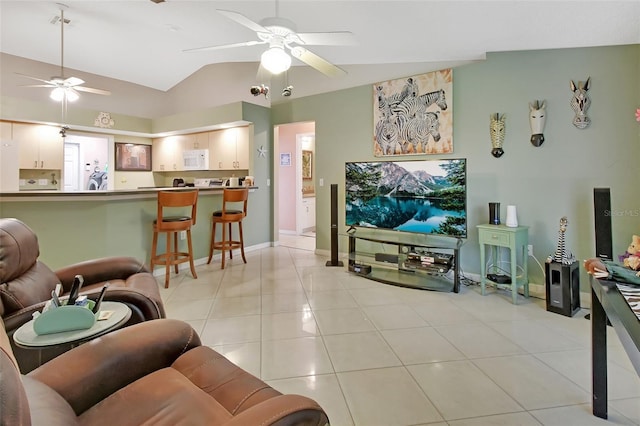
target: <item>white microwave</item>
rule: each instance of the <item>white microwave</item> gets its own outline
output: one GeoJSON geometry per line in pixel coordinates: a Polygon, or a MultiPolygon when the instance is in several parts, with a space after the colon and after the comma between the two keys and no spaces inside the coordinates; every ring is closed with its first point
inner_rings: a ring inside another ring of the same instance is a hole
{"type": "Polygon", "coordinates": [[[200,150],[187,150],[183,151],[183,170],[209,170],[209,149],[202,149],[200,150]]]}

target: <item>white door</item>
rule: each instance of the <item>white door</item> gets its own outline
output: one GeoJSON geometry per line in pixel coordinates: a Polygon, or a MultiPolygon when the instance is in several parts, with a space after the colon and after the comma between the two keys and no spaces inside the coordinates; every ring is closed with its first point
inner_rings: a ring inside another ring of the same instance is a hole
{"type": "MultiPolygon", "coordinates": [[[[308,206],[303,203],[303,189],[302,166],[302,151],[305,150],[315,151],[315,133],[305,133],[301,134],[296,134],[296,159],[295,157],[296,172],[296,235],[303,235],[305,224],[310,222],[304,218],[307,214],[306,210],[308,206]]],[[[309,214],[313,216],[315,224],[315,207],[314,211],[309,214]]]]}
{"type": "Polygon", "coordinates": [[[79,175],[80,165],[79,144],[75,143],[64,143],[64,191],[80,191],[80,173],[79,175]]]}

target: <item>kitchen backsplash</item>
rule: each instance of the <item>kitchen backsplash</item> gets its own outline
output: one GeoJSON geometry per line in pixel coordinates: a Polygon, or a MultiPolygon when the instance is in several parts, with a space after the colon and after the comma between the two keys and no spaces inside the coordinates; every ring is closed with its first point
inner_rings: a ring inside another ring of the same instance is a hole
{"type": "Polygon", "coordinates": [[[19,190],[23,191],[26,190],[60,190],[61,186],[60,178],[61,174],[60,170],[34,169],[20,169],[19,176],[19,190]]]}

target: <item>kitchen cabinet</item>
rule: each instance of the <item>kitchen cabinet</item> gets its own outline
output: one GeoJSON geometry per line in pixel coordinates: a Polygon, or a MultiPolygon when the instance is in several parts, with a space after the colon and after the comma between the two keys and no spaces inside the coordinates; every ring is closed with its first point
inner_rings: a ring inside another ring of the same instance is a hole
{"type": "Polygon", "coordinates": [[[19,148],[19,169],[41,169],[60,170],[63,168],[64,148],[64,141],[59,132],[59,128],[53,126],[17,123],[13,123],[13,140],[18,142],[19,148]]]}
{"type": "Polygon", "coordinates": [[[17,142],[13,140],[12,129],[12,123],[8,122],[0,122],[0,192],[18,191],[19,187],[19,171],[18,167],[19,159],[19,149],[17,142]]]}
{"type": "Polygon", "coordinates": [[[238,169],[245,170],[249,170],[250,127],[239,127],[213,131],[209,132],[210,170],[234,170],[238,169]]]}
{"type": "Polygon", "coordinates": [[[180,164],[176,156],[178,140],[175,137],[171,136],[170,137],[158,138],[152,140],[152,171],[175,171],[179,169],[177,168],[180,164]]]}
{"type": "Polygon", "coordinates": [[[209,148],[209,132],[190,134],[170,136],[162,138],[153,139],[152,144],[152,167],[153,171],[184,171],[183,152],[186,150],[205,149],[209,148]]]}

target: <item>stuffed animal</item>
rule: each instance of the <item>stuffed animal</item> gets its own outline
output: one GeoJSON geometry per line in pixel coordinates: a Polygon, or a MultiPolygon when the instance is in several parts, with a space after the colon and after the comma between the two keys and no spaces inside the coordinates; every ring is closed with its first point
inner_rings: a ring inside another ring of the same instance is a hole
{"type": "Polygon", "coordinates": [[[626,254],[620,257],[624,258],[622,260],[624,266],[631,269],[635,271],[640,271],[640,236],[636,235],[633,235],[631,244],[628,246],[626,254]]]}

